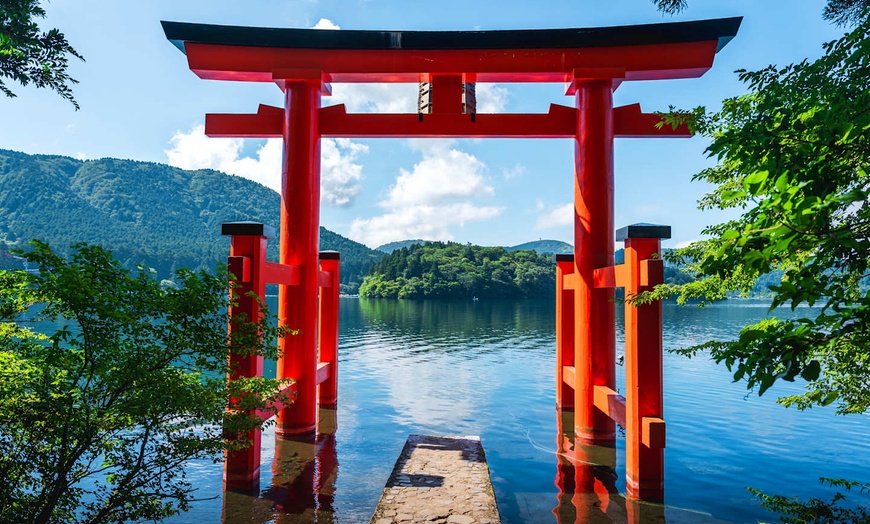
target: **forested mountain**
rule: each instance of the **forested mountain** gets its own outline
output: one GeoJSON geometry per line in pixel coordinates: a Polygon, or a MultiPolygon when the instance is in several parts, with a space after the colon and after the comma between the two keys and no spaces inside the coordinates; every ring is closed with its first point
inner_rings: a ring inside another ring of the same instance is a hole
{"type": "Polygon", "coordinates": [[[411,246],[419,244],[420,245],[425,244],[427,241],[420,239],[416,239],[412,240],[404,240],[391,242],[377,247],[376,250],[384,253],[389,254],[399,249],[406,248],[410,248],[411,246]]]}
{"type": "Polygon", "coordinates": [[[574,251],[573,246],[570,244],[562,241],[554,240],[539,240],[537,241],[527,242],[516,246],[506,247],[506,251],[531,250],[536,252],[539,254],[547,255],[573,253],[574,251]]]}
{"type": "MultiPolygon", "coordinates": [[[[155,269],[161,278],[168,278],[176,268],[210,268],[227,259],[230,241],[220,231],[222,222],[249,220],[279,227],[280,199],[277,193],[253,181],[211,170],[184,170],[163,164],[106,158],[87,161],[58,156],[36,155],[0,150],[0,251],[6,252],[10,248],[26,248],[27,241],[34,238],[47,241],[59,252],[66,252],[70,245],[82,241],[107,247],[129,269],[140,263],[155,269]]],[[[321,249],[341,251],[341,280],[346,291],[354,291],[372,264],[384,255],[321,227],[321,249]]],[[[277,260],[278,242],[277,238],[269,243],[269,260],[277,260]]]]}
{"type": "Polygon", "coordinates": [[[397,250],[373,266],[370,275],[366,277],[360,289],[360,296],[390,298],[502,298],[547,297],[555,295],[555,269],[551,256],[539,255],[532,251],[508,251],[501,247],[485,247],[454,243],[428,242],[423,245],[417,244],[397,250]]]}

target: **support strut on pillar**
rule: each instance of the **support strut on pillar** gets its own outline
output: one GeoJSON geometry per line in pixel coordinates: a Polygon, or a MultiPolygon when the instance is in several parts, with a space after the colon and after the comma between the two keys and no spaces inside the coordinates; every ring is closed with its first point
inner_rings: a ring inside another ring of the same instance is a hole
{"type": "Polygon", "coordinates": [[[557,254],[555,256],[556,264],[556,402],[558,410],[573,410],[575,399],[576,377],[574,341],[574,295],[573,288],[570,284],[566,285],[567,276],[573,275],[574,267],[574,254],[557,254]]]}
{"type": "Polygon", "coordinates": [[[319,388],[319,406],[324,407],[334,407],[337,402],[337,386],[338,360],[337,356],[339,303],[340,291],[340,254],[335,251],[322,251],[320,255],[320,269],[325,281],[320,290],[318,336],[319,345],[318,360],[318,369],[325,369],[325,376],[322,381],[318,376],[319,388]]]}

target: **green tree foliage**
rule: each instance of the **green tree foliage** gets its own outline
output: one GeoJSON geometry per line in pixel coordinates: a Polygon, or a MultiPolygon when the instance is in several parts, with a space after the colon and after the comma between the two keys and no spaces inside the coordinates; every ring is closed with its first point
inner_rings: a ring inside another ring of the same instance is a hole
{"type": "MultiPolygon", "coordinates": [[[[87,162],[60,156],[36,155],[0,150],[0,239],[13,248],[26,248],[25,241],[36,238],[46,241],[65,255],[70,244],[83,241],[111,249],[126,268],[133,270],[139,263],[154,268],[160,278],[170,278],[176,268],[212,269],[229,254],[229,239],[221,236],[221,223],[248,220],[279,226],[280,198],[274,191],[249,180],[211,170],[188,171],[162,164],[107,158],[87,162]]],[[[384,255],[321,227],[321,249],[341,251],[341,283],[345,286],[357,287],[373,263],[384,255]]],[[[279,240],[269,241],[269,258],[277,262],[279,240]]]]}
{"type": "Polygon", "coordinates": [[[396,250],[373,266],[370,275],[366,277],[360,289],[360,295],[366,297],[395,298],[514,298],[555,296],[555,268],[550,257],[537,254],[531,251],[508,251],[501,247],[484,247],[454,243],[428,242],[396,250]]]}
{"type": "MultiPolygon", "coordinates": [[[[716,187],[700,201],[700,209],[736,209],[742,213],[739,218],[705,229],[708,239],[672,253],[671,260],[687,264],[699,280],[682,285],[662,285],[650,294],[634,298],[639,301],[677,295],[679,301],[719,299],[731,290],[749,294],[761,275],[781,275],[780,282],[770,282],[771,312],[778,306],[820,306],[822,312],[787,321],[771,318],[743,328],[737,340],[710,342],[680,351],[691,356],[706,351],[761,395],[779,380],[794,381],[799,377],[806,382],[806,393],[779,398],[778,403],[800,409],[835,404],[838,414],[866,413],[870,407],[870,294],[867,284],[870,267],[870,101],[870,3],[865,0],[829,0],[824,17],[840,24],[853,23],[855,28],[839,40],[824,45],[825,56],[780,68],[771,66],[756,72],[737,71],[750,93],[724,101],[720,111],[708,114],[702,107],[689,114],[672,113],[665,118],[671,123],[688,122],[696,132],[711,139],[708,152],[719,164],[694,176],[716,187]]],[[[751,491],[785,523],[868,522],[867,509],[842,507],[840,492],[829,502],[817,498],[805,501],[751,491]]],[[[822,479],[832,487],[868,489],[867,484],[822,479]]],[[[658,5],[679,11],[684,1],[657,1],[658,5]]]]}
{"type": "Polygon", "coordinates": [[[701,208],[743,209],[742,217],[706,229],[711,238],[675,252],[674,258],[691,264],[692,269],[707,278],[682,286],[664,286],[655,291],[659,295],[679,294],[680,298],[720,299],[727,290],[750,291],[758,276],[781,269],[783,282],[771,287],[773,306],[821,305],[823,310],[817,317],[788,321],[772,319],[745,328],[737,341],[705,343],[715,359],[724,363],[761,395],[779,379],[792,381],[799,376],[808,381],[807,393],[780,399],[780,403],[804,408],[837,402],[839,413],[861,413],[870,408],[870,333],[865,327],[870,321],[870,293],[859,284],[870,272],[870,176],[870,42],[867,38],[870,20],[866,20],[841,39],[826,45],[824,57],[781,68],[769,67],[757,72],[740,71],[740,77],[749,84],[751,93],[725,101],[721,111],[712,115],[696,109],[693,122],[697,132],[713,139],[708,152],[720,163],[694,177],[717,185],[701,202],[701,208]]]}
{"type": "Polygon", "coordinates": [[[264,318],[241,324],[240,334],[227,343],[226,273],[209,274],[180,270],[173,286],[164,286],[147,270],[131,274],[101,248],[77,244],[69,262],[51,251],[46,244],[35,243],[33,251],[23,256],[41,266],[39,274],[0,270],[0,481],[0,522],[61,522],[94,523],[157,520],[188,509],[195,489],[185,478],[185,465],[192,459],[220,460],[225,444],[234,449],[249,444],[244,440],[225,442],[225,436],[236,435],[263,424],[242,410],[265,406],[287,382],[261,379],[226,382],[230,346],[241,354],[275,354],[269,341],[281,333],[264,318]],[[38,322],[33,330],[25,327],[26,321],[38,322]]]}
{"type": "MultiPolygon", "coordinates": [[[[864,507],[845,507],[839,503],[845,499],[844,493],[837,492],[830,501],[814,498],[807,501],[776,495],[768,495],[750,487],[749,491],[759,499],[763,507],[769,510],[780,514],[780,521],[789,524],[837,524],[852,523],[861,524],[870,522],[870,510],[864,507]]],[[[864,493],[870,491],[870,483],[863,483],[838,479],[821,478],[821,483],[849,492],[853,490],[864,493]]]]}
{"type": "MultiPolygon", "coordinates": [[[[823,13],[824,18],[840,25],[844,25],[853,22],[858,21],[862,18],[862,14],[870,7],[870,0],[827,0],[823,13]]],[[[652,0],[659,10],[668,14],[675,14],[685,10],[688,6],[688,0],[652,0]]]]}
{"type": "Polygon", "coordinates": [[[0,5],[0,89],[8,98],[16,96],[3,80],[3,78],[11,79],[25,86],[31,83],[39,88],[48,88],[56,92],[79,109],[72,92],[71,85],[78,82],[67,74],[69,56],[84,60],[69,43],[64,35],[57,29],[51,29],[46,32],[41,31],[35,19],[46,17],[45,11],[40,5],[39,0],[4,0],[0,5]]]}

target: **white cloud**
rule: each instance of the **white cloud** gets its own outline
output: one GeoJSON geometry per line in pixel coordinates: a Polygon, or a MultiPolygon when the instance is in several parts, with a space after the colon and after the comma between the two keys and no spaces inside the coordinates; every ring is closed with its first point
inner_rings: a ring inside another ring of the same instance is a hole
{"type": "Polygon", "coordinates": [[[345,207],[350,205],[361,190],[360,182],[362,178],[362,165],[355,163],[359,155],[368,151],[368,146],[354,142],[346,138],[327,139],[321,139],[321,198],[325,203],[338,207],[345,207]]]}
{"type": "Polygon", "coordinates": [[[521,176],[528,172],[524,165],[517,164],[511,168],[504,169],[502,174],[504,179],[508,180],[516,178],[521,176]]]}
{"type": "Polygon", "coordinates": [[[498,113],[504,111],[507,105],[509,98],[509,90],[497,84],[487,83],[476,83],[477,113],[498,113]]]}
{"type": "Polygon", "coordinates": [[[474,203],[474,199],[488,197],[494,194],[494,188],[487,184],[484,175],[487,167],[474,156],[456,149],[452,140],[433,140],[428,142],[411,141],[409,146],[422,152],[424,158],[410,171],[402,169],[386,198],[379,205],[387,211],[382,215],[353,221],[348,236],[370,246],[377,246],[391,241],[420,238],[428,240],[453,240],[451,228],[456,226],[463,227],[466,222],[490,219],[501,213],[503,208],[492,206],[481,206],[474,203]]]}
{"type": "Polygon", "coordinates": [[[574,203],[568,203],[551,209],[539,216],[536,222],[536,229],[548,229],[574,225],[574,203]]]}
{"type": "Polygon", "coordinates": [[[337,30],[341,28],[336,24],[330,20],[325,18],[322,18],[311,28],[316,29],[337,30]]]}
{"type": "MultiPolygon", "coordinates": [[[[243,177],[262,184],[279,193],[281,189],[281,173],[283,148],[281,139],[269,139],[256,151],[256,157],[242,157],[244,140],[239,138],[210,138],[204,135],[204,126],[198,124],[188,133],[179,131],[170,140],[171,149],[165,151],[169,164],[184,169],[199,169],[208,168],[243,177]]],[[[321,139],[321,201],[325,204],[341,207],[350,205],[360,192],[360,182],[362,178],[362,165],[356,163],[359,156],[368,150],[367,146],[353,142],[348,139],[326,139],[321,139]]]]}
{"type": "MultiPolygon", "coordinates": [[[[345,104],[349,112],[381,113],[416,113],[417,109],[418,89],[418,83],[361,83],[359,84],[334,84],[332,96],[324,98],[324,105],[345,104]]],[[[496,84],[477,84],[476,92],[477,100],[477,112],[482,113],[501,113],[506,108],[509,96],[509,90],[496,84]]]]}
{"type": "Polygon", "coordinates": [[[449,231],[450,226],[463,226],[465,222],[490,219],[501,213],[502,209],[494,206],[476,206],[470,202],[460,202],[437,206],[425,205],[400,207],[389,213],[368,219],[356,219],[351,223],[349,236],[370,246],[376,247],[389,242],[406,239],[417,239],[449,241],[455,237],[449,231]]]}
{"type": "Polygon", "coordinates": [[[423,160],[416,164],[411,172],[402,169],[386,201],[381,204],[385,207],[392,208],[419,205],[433,205],[459,199],[490,195],[494,193],[493,187],[487,185],[482,175],[485,165],[475,157],[456,149],[450,149],[442,154],[425,156],[423,160]]]}
{"type": "Polygon", "coordinates": [[[346,104],[348,112],[383,113],[416,113],[418,90],[417,84],[401,83],[379,83],[367,84],[333,84],[333,96],[324,98],[324,105],[346,104]]]}

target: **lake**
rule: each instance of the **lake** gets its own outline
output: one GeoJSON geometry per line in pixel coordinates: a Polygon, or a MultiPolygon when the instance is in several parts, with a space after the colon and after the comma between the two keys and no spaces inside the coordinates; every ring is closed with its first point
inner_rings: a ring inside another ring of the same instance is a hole
{"type": "MultiPolygon", "coordinates": [[[[221,492],[222,467],[209,462],[192,464],[188,475],[206,500],[196,503],[192,511],[167,521],[177,523],[210,522],[368,522],[408,434],[479,435],[483,443],[501,516],[504,523],[624,522],[627,510],[625,501],[615,492],[604,505],[596,494],[570,493],[573,482],[566,482],[569,493],[560,493],[556,482],[567,468],[557,455],[557,413],[555,407],[555,314],[553,301],[407,301],[342,298],[339,346],[339,408],[320,412],[324,428],[336,427],[312,441],[275,442],[271,430],[264,433],[261,489],[255,496],[221,492]]],[[[836,416],[829,407],[801,412],[775,405],[775,397],[801,391],[801,385],[778,382],[763,398],[746,390],[745,383],[733,383],[729,372],[702,355],[691,359],[666,353],[664,359],[664,392],[667,445],[665,452],[665,506],[645,506],[643,522],[752,522],[776,520],[746,490],[747,485],[770,493],[829,499],[833,491],[818,484],[819,476],[869,481],[866,466],[870,427],[870,415],[836,416]]],[[[768,314],[764,302],[732,300],[701,309],[664,304],[664,346],[666,350],[734,336],[742,326],[768,314]]],[[[616,468],[587,466],[597,478],[609,479],[612,488],[624,493],[624,439],[618,438],[616,450],[600,449],[592,453],[616,468]]],[[[812,310],[778,310],[777,315],[813,314],[812,310]]],[[[617,368],[619,389],[624,387],[624,369],[617,368]]],[[[617,353],[622,353],[623,337],[617,328],[617,353]]],[[[617,325],[621,327],[622,307],[617,307],[617,325]]]]}

